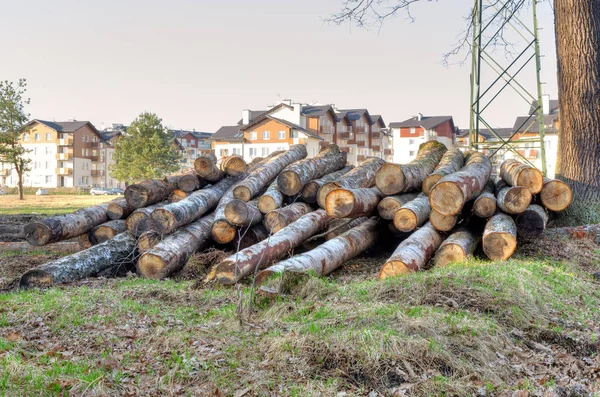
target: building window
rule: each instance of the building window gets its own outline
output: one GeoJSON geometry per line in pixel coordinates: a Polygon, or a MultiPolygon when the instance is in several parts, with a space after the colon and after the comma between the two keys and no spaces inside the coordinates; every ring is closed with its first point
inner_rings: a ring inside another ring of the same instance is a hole
{"type": "Polygon", "coordinates": [[[46,147],[45,151],[47,155],[48,154],[51,154],[52,152],[51,147],[46,147]]]}
{"type": "Polygon", "coordinates": [[[276,150],[278,151],[285,150],[287,149],[283,146],[278,146],[276,150]]]}
{"type": "Polygon", "coordinates": [[[195,145],[195,140],[191,139],[193,140],[190,140],[190,143],[192,146],[195,145]]]}
{"type": "Polygon", "coordinates": [[[269,148],[265,147],[262,148],[262,154],[260,154],[264,157],[269,155],[269,148]]]}
{"type": "Polygon", "coordinates": [[[286,132],[284,131],[278,131],[278,139],[286,139],[286,132]]]}
{"type": "Polygon", "coordinates": [[[415,140],[413,139],[409,139],[409,145],[414,145],[415,144],[415,140]]]}
{"type": "Polygon", "coordinates": [[[416,128],[412,127],[410,129],[410,133],[413,134],[416,132],[416,128]]]}
{"type": "Polygon", "coordinates": [[[250,157],[253,157],[257,155],[257,148],[249,148],[249,153],[250,157]]]}
{"type": "Polygon", "coordinates": [[[239,155],[240,153],[240,149],[238,148],[233,148],[232,151],[234,155],[239,155]]]}
{"type": "Polygon", "coordinates": [[[251,133],[250,131],[250,140],[257,140],[257,133],[256,131],[252,131],[251,133]]]}
{"type": "Polygon", "coordinates": [[[52,139],[52,134],[50,133],[46,133],[46,139],[47,141],[51,141],[52,139]]]}
{"type": "Polygon", "coordinates": [[[34,162],[34,167],[32,168],[36,169],[40,168],[40,162],[34,162]]]}
{"type": "Polygon", "coordinates": [[[23,140],[25,141],[29,141],[30,137],[30,134],[26,133],[25,135],[24,133],[23,140]]]}
{"type": "Polygon", "coordinates": [[[220,152],[220,156],[223,157],[228,156],[229,151],[227,150],[229,149],[221,149],[220,152]]]}
{"type": "Polygon", "coordinates": [[[85,170],[85,163],[82,163],[82,170],[85,170]]]}
{"type": "Polygon", "coordinates": [[[38,133],[36,133],[34,137],[35,141],[39,141],[41,138],[40,139],[40,134],[38,133]]]}
{"type": "Polygon", "coordinates": [[[33,152],[34,155],[37,155],[37,147],[34,147],[33,152]]]}
{"type": "Polygon", "coordinates": [[[415,151],[410,151],[409,154],[410,157],[415,156],[415,151]]]}
{"type": "Polygon", "coordinates": [[[290,134],[291,136],[291,138],[298,138],[298,131],[294,130],[292,130],[290,134]]]}
{"type": "Polygon", "coordinates": [[[52,176],[46,176],[45,179],[45,183],[51,183],[52,181],[52,176]]]}
{"type": "Polygon", "coordinates": [[[262,135],[262,139],[265,140],[269,140],[270,138],[270,132],[268,131],[263,131],[262,135]]]}

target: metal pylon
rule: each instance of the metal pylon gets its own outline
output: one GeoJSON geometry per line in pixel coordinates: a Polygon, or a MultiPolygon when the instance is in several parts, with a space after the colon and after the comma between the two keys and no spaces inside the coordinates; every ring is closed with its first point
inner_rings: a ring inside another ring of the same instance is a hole
{"type": "Polygon", "coordinates": [[[546,156],[544,142],[544,114],[542,98],[542,85],[540,75],[541,69],[537,14],[537,0],[532,1],[533,26],[527,25],[516,15],[518,10],[525,7],[525,0],[474,0],[472,20],[472,57],[469,144],[471,150],[487,151],[492,159],[500,151],[509,151],[529,165],[534,166],[517,148],[525,149],[524,145],[539,144],[539,147],[525,147],[529,149],[540,149],[541,172],[546,176],[546,156]],[[504,94],[507,87],[511,88],[529,105],[536,99],[538,105],[522,125],[517,128],[508,139],[502,138],[485,119],[485,111],[498,97],[504,94]],[[493,43],[505,29],[516,33],[525,41],[525,47],[511,61],[508,66],[502,66],[502,60],[506,59],[503,53],[501,61],[492,51],[493,43]],[[537,92],[528,91],[518,80],[528,71],[533,72],[531,66],[534,62],[537,92]],[[513,139],[519,131],[526,132],[538,121],[539,137],[513,139]],[[497,140],[488,142],[480,142],[480,128],[488,129],[497,140]],[[482,83],[482,76],[492,77],[492,83],[482,83]]]}

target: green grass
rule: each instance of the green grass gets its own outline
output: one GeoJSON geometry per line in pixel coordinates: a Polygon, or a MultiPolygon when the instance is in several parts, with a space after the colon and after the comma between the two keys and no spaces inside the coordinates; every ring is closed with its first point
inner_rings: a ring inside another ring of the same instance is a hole
{"type": "Polygon", "coordinates": [[[79,209],[90,206],[99,204],[116,198],[118,196],[101,196],[79,195],[61,195],[35,196],[25,196],[25,200],[19,200],[17,196],[9,195],[7,196],[0,196],[0,215],[18,215],[29,214],[52,215],[59,215],[73,212],[79,209]]]}

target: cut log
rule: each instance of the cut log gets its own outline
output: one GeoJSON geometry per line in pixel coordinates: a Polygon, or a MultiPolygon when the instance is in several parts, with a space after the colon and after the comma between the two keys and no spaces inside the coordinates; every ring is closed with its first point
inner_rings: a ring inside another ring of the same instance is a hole
{"type": "Polygon", "coordinates": [[[263,218],[262,214],[258,209],[257,200],[254,200],[247,202],[241,200],[235,199],[230,201],[225,205],[224,212],[225,218],[231,223],[236,226],[251,226],[261,222],[263,218]]]}
{"type": "Polygon", "coordinates": [[[427,264],[441,244],[443,239],[440,233],[429,223],[428,223],[413,233],[400,244],[389,259],[386,261],[379,274],[379,279],[383,279],[403,274],[415,272],[420,270],[427,264]]]}
{"type": "Polygon", "coordinates": [[[532,195],[526,187],[522,186],[511,187],[502,180],[497,181],[496,189],[497,193],[496,198],[497,206],[504,212],[508,214],[519,214],[525,211],[532,201],[532,195]]]}
{"type": "Polygon", "coordinates": [[[326,202],[326,210],[328,215],[335,218],[354,218],[367,215],[376,210],[379,202],[383,196],[378,188],[362,188],[358,189],[337,189],[332,191],[327,195],[326,202]]]}
{"type": "Polygon", "coordinates": [[[289,150],[269,159],[260,166],[260,172],[253,172],[236,186],[233,191],[234,198],[245,201],[249,201],[261,191],[271,181],[277,177],[282,170],[294,162],[304,159],[307,155],[306,145],[297,144],[292,146],[289,150]]]}
{"type": "Polygon", "coordinates": [[[465,228],[461,228],[449,236],[440,246],[436,253],[434,260],[435,265],[439,267],[447,265],[451,263],[456,263],[465,262],[470,257],[471,257],[479,242],[481,236],[479,236],[465,228]]]}
{"type": "Polygon", "coordinates": [[[195,191],[207,185],[207,181],[201,178],[196,175],[195,171],[190,171],[180,176],[178,180],[178,190],[188,193],[195,191]]]}
{"type": "Polygon", "coordinates": [[[89,239],[93,246],[104,242],[113,238],[117,235],[126,231],[127,229],[125,220],[112,220],[97,226],[93,228],[89,233],[89,239]]]}
{"type": "Polygon", "coordinates": [[[309,181],[320,178],[325,175],[343,168],[346,164],[347,154],[341,151],[337,145],[331,144],[322,149],[317,156],[313,158],[301,160],[285,168],[279,175],[277,179],[279,191],[288,196],[293,196],[301,192],[304,187],[309,181]]]}
{"type": "Polygon", "coordinates": [[[565,182],[555,179],[544,178],[543,187],[539,195],[542,205],[551,211],[558,212],[565,210],[570,205],[573,196],[570,187],[565,182]]]}
{"type": "Polygon", "coordinates": [[[207,155],[201,156],[195,159],[194,164],[194,169],[197,175],[208,182],[213,183],[220,181],[225,175],[217,165],[217,160],[215,155],[211,153],[207,155]]]}
{"type": "Polygon", "coordinates": [[[147,231],[142,233],[137,240],[137,247],[140,254],[142,254],[148,251],[155,246],[162,240],[162,236],[158,233],[154,231],[147,231]]]}
{"type": "Polygon", "coordinates": [[[248,164],[248,169],[251,169],[256,166],[262,163],[265,159],[264,157],[254,157],[248,164]]]}
{"type": "Polygon", "coordinates": [[[503,162],[500,169],[500,177],[511,186],[523,186],[527,188],[532,195],[537,194],[542,190],[544,181],[542,173],[537,169],[522,163],[514,159],[508,159],[503,162]]]}
{"type": "Polygon", "coordinates": [[[487,257],[492,260],[506,260],[513,254],[517,246],[517,228],[513,219],[508,215],[502,213],[498,213],[489,219],[485,227],[482,240],[483,250],[487,257]]]}
{"type": "Polygon", "coordinates": [[[225,218],[221,218],[214,221],[211,230],[212,239],[216,242],[220,244],[225,244],[230,243],[235,240],[236,236],[237,236],[238,228],[226,219],[225,218]]]}
{"type": "Polygon", "coordinates": [[[412,191],[420,190],[425,179],[429,175],[434,171],[447,149],[445,145],[434,140],[420,145],[418,153],[414,160],[409,163],[404,165],[388,163],[382,166],[377,173],[375,179],[375,184],[384,195],[392,195],[412,191]]]}
{"type": "Polygon", "coordinates": [[[239,232],[236,238],[232,243],[233,248],[236,252],[256,244],[268,238],[269,236],[269,232],[262,223],[253,226],[246,230],[246,229],[241,230],[241,237],[239,232]]]}
{"type": "Polygon", "coordinates": [[[152,212],[157,209],[164,207],[167,204],[163,203],[159,203],[148,207],[138,209],[133,212],[126,220],[126,224],[128,232],[133,236],[137,238],[143,233],[149,230],[150,227],[149,222],[149,218],[152,212]]]}
{"type": "Polygon", "coordinates": [[[125,198],[118,198],[113,200],[108,203],[107,214],[108,218],[115,220],[120,219],[124,219],[128,217],[135,209],[135,208],[129,206],[125,198]]]}
{"type": "Polygon", "coordinates": [[[531,240],[541,235],[544,231],[548,222],[548,215],[543,207],[538,205],[532,204],[522,213],[516,217],[516,221],[518,237],[527,240],[531,240]]]}
{"type": "Polygon", "coordinates": [[[284,199],[284,195],[279,191],[277,184],[277,180],[274,180],[267,189],[263,195],[259,198],[258,203],[258,207],[262,214],[266,214],[281,207],[283,203],[284,199]]]}
{"type": "Polygon", "coordinates": [[[102,204],[81,209],[70,214],[49,217],[27,224],[24,229],[27,241],[32,245],[39,246],[75,237],[88,232],[94,227],[108,221],[107,211],[109,203],[102,204]]]}
{"type": "Polygon", "coordinates": [[[360,225],[365,222],[371,218],[365,217],[360,217],[358,218],[345,218],[335,219],[331,220],[326,231],[322,234],[324,234],[323,238],[327,241],[337,237],[355,227],[360,225]]]}
{"type": "Polygon", "coordinates": [[[495,185],[492,180],[488,180],[479,196],[475,200],[473,206],[473,214],[481,218],[486,219],[494,215],[496,211],[496,198],[494,194],[495,189],[495,185]]]}
{"type": "Polygon", "coordinates": [[[304,187],[301,193],[302,200],[307,203],[311,204],[317,202],[317,195],[320,188],[326,184],[337,180],[346,174],[354,168],[354,166],[350,165],[345,167],[340,170],[330,173],[326,175],[321,178],[308,182],[304,187]]]}
{"type": "Polygon", "coordinates": [[[148,180],[126,187],[124,195],[129,206],[136,209],[149,206],[163,201],[167,199],[171,192],[177,188],[178,177],[169,177],[159,180],[148,180]]]}
{"type": "Polygon", "coordinates": [[[137,269],[140,274],[147,278],[162,279],[179,270],[184,266],[189,256],[200,250],[209,240],[211,231],[211,227],[214,220],[214,212],[189,224],[168,236],[142,255],[137,264],[137,269]]]}
{"type": "Polygon", "coordinates": [[[115,265],[130,263],[135,256],[135,251],[136,241],[127,233],[121,233],[114,238],[103,243],[94,246],[88,249],[56,260],[30,270],[23,275],[20,280],[20,288],[26,288],[40,286],[50,286],[54,284],[70,282],[74,281],[95,275],[115,265]]]}
{"type": "Polygon", "coordinates": [[[458,172],[444,176],[431,190],[429,194],[430,202],[431,207],[439,213],[443,215],[455,215],[459,214],[465,203],[480,194],[491,174],[491,164],[487,156],[479,152],[470,152],[466,157],[465,166],[458,172]]]}
{"type": "Polygon", "coordinates": [[[432,209],[429,215],[429,220],[433,227],[440,232],[448,232],[452,230],[456,225],[458,221],[459,215],[443,215],[432,209]]]}
{"type": "Polygon", "coordinates": [[[180,201],[188,197],[188,193],[184,191],[179,189],[175,189],[169,196],[168,198],[168,202],[171,203],[175,203],[180,201]]]}
{"type": "Polygon", "coordinates": [[[257,285],[261,285],[267,280],[275,275],[285,272],[306,273],[314,272],[318,276],[329,274],[349,260],[355,257],[374,245],[376,241],[377,237],[376,229],[377,219],[373,217],[367,221],[324,243],[314,249],[302,254],[294,256],[284,261],[278,263],[258,273],[256,283],[257,285]]]}
{"type": "Polygon", "coordinates": [[[264,216],[264,220],[263,222],[267,230],[272,233],[276,233],[293,222],[312,211],[312,208],[308,204],[299,202],[298,203],[294,203],[287,206],[270,212],[264,216]]]}
{"type": "Polygon", "coordinates": [[[384,197],[378,204],[377,209],[379,214],[383,219],[390,220],[394,219],[394,214],[405,204],[414,199],[420,194],[416,193],[406,193],[404,194],[384,197]]]}
{"type": "Polygon", "coordinates": [[[152,230],[164,235],[171,233],[180,227],[190,223],[198,219],[210,211],[215,208],[220,199],[237,180],[236,178],[224,178],[212,186],[202,189],[191,194],[185,199],[179,202],[166,205],[162,208],[155,209],[150,216],[149,224],[152,230]]]}
{"type": "Polygon", "coordinates": [[[217,265],[210,275],[209,279],[215,277],[217,281],[223,284],[233,284],[252,273],[257,268],[264,267],[283,256],[299,245],[305,240],[325,227],[330,219],[324,210],[318,210],[305,215],[269,238],[245,249],[227,258],[217,265]]]}
{"type": "Polygon", "coordinates": [[[327,183],[320,188],[317,194],[317,202],[321,208],[325,208],[327,195],[332,191],[338,189],[349,189],[368,188],[373,186],[375,181],[375,176],[377,172],[385,163],[383,159],[374,157],[370,157],[343,176],[334,181],[327,183]]]}
{"type": "Polygon", "coordinates": [[[394,215],[393,222],[396,229],[402,232],[409,232],[424,224],[429,218],[431,210],[428,197],[422,194],[415,199],[404,204],[394,215]]]}
{"type": "Polygon", "coordinates": [[[84,250],[89,248],[94,245],[90,242],[89,233],[85,233],[79,236],[78,237],[78,243],[80,250],[84,250]]]}
{"type": "Polygon", "coordinates": [[[233,155],[229,156],[223,157],[219,163],[219,167],[221,171],[228,175],[235,177],[241,176],[247,172],[248,166],[242,156],[238,155],[233,155]]]}
{"type": "Polygon", "coordinates": [[[422,185],[422,192],[426,195],[428,195],[430,191],[437,182],[445,176],[458,171],[464,166],[464,155],[462,151],[458,149],[450,149],[442,157],[434,172],[425,179],[422,185]]]}

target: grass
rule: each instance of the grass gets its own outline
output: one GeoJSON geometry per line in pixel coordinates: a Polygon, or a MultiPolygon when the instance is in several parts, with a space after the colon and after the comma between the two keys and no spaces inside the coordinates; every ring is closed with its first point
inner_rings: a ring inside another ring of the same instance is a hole
{"type": "Polygon", "coordinates": [[[344,391],[349,395],[366,395],[373,389],[385,394],[397,387],[406,387],[410,396],[468,396],[480,388],[497,393],[537,387],[515,370],[516,351],[526,349],[527,342],[542,342],[554,338],[593,357],[600,315],[600,292],[590,275],[559,261],[515,259],[504,263],[471,262],[384,281],[341,282],[336,279],[310,277],[292,287],[287,295],[275,298],[257,297],[252,316],[241,326],[237,318],[235,292],[230,288],[211,286],[196,290],[188,282],[156,281],[133,278],[108,281],[106,285],[68,287],[0,294],[0,395],[99,395],[134,394],[231,395],[248,388],[251,395],[328,396],[344,391]],[[511,336],[517,329],[520,337],[511,336]]]}
{"type": "Polygon", "coordinates": [[[102,203],[116,198],[118,196],[63,195],[31,196],[24,196],[24,200],[19,200],[18,196],[10,195],[0,196],[0,215],[38,214],[49,215],[56,215],[69,213],[85,207],[102,203]]]}

